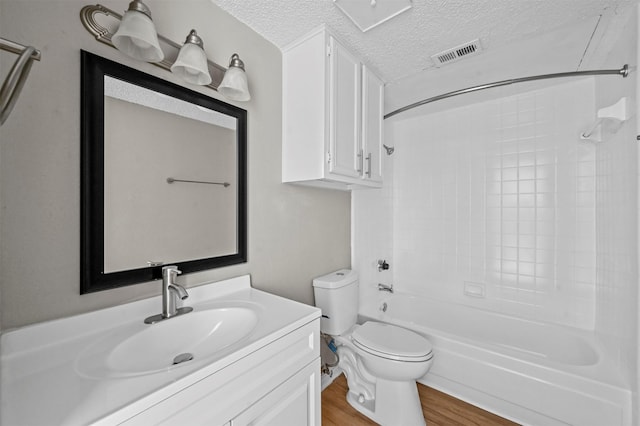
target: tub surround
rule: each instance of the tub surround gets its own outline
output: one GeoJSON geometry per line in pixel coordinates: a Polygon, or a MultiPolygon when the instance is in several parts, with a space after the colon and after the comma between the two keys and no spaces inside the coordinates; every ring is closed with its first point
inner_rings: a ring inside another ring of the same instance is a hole
{"type": "Polygon", "coordinates": [[[281,382],[285,382],[298,372],[301,376],[299,386],[307,386],[310,411],[308,425],[318,421],[318,404],[314,402],[319,396],[319,355],[318,338],[320,313],[318,309],[250,288],[250,279],[248,275],[191,289],[185,304],[194,307],[194,313],[222,306],[250,306],[258,315],[257,323],[247,336],[209,356],[194,359],[159,371],[151,372],[113,374],[108,368],[95,368],[101,355],[94,349],[120,329],[143,323],[144,318],[160,310],[160,296],[73,317],[27,326],[1,335],[0,424],[112,424],[124,422],[139,424],[149,421],[156,423],[175,413],[176,404],[187,407],[175,421],[197,420],[202,413],[191,406],[208,404],[207,416],[220,421],[230,420],[248,406],[247,401],[252,397],[243,394],[247,388],[266,396],[281,382]],[[161,401],[170,401],[169,408],[163,411],[161,401]],[[215,397],[216,405],[206,398],[211,395],[215,397]]]}
{"type": "MultiPolygon", "coordinates": [[[[361,273],[361,323],[372,318],[411,328],[427,336],[434,346],[434,366],[421,382],[523,424],[592,424],[625,425],[638,424],[638,335],[637,162],[636,123],[628,120],[613,138],[597,145],[580,142],[579,137],[600,108],[637,92],[637,78],[615,79],[596,77],[546,85],[517,86],[482,94],[467,95],[427,106],[385,122],[386,140],[395,141],[395,154],[385,157],[385,182],[381,191],[353,192],[353,268],[361,273]],[[387,320],[379,309],[387,295],[376,290],[377,283],[394,284],[395,293],[387,303],[387,320]],[[377,272],[375,259],[387,258],[392,270],[377,272]],[[417,297],[417,303],[393,303],[401,293],[417,297]],[[485,323],[476,319],[475,312],[491,314],[495,322],[485,323]],[[499,340],[509,334],[506,323],[526,326],[511,330],[513,340],[499,340]],[[543,335],[527,331],[542,324],[543,335]]],[[[637,64],[637,18],[621,15],[620,37],[611,38],[606,62],[593,64],[593,68],[607,68],[623,62],[637,64]]]]}

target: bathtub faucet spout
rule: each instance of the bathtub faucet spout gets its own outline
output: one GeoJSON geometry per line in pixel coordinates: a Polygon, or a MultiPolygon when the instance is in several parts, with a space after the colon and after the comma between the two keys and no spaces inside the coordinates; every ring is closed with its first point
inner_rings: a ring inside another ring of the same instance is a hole
{"type": "Polygon", "coordinates": [[[378,285],[378,290],[381,291],[385,291],[391,293],[393,293],[393,285],[387,285],[380,283],[378,285]]]}

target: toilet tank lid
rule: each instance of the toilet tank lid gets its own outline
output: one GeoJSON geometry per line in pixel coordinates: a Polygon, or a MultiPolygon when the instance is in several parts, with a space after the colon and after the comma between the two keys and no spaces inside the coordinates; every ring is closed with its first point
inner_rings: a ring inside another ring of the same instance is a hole
{"type": "Polygon", "coordinates": [[[353,283],[357,281],[358,277],[356,272],[349,269],[342,269],[323,276],[315,278],[313,281],[313,286],[317,288],[337,289],[353,283]]]}

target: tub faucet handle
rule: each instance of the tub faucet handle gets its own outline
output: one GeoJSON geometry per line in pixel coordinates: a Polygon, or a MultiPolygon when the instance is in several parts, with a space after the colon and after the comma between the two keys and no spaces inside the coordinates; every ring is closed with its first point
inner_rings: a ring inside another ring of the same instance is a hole
{"type": "Polygon", "coordinates": [[[388,270],[389,269],[389,265],[386,260],[378,260],[377,265],[378,271],[380,272],[384,270],[388,270]]]}

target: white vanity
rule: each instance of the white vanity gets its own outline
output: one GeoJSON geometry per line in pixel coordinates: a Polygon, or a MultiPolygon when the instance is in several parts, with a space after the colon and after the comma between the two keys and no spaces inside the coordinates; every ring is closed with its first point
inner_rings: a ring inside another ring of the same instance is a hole
{"type": "Polygon", "coordinates": [[[193,312],[150,325],[143,322],[146,317],[158,312],[161,306],[159,296],[99,311],[25,327],[2,334],[0,342],[0,425],[98,424],[103,425],[196,424],[229,425],[265,424],[276,425],[320,425],[320,404],[319,309],[276,296],[251,288],[249,275],[188,289],[191,296],[184,303],[194,308],[193,312]]]}

